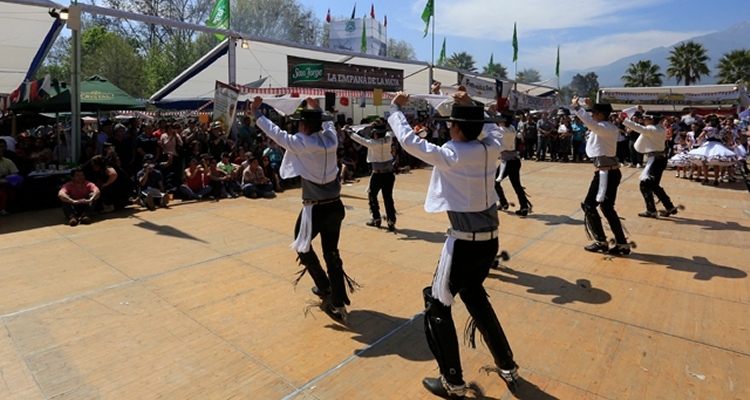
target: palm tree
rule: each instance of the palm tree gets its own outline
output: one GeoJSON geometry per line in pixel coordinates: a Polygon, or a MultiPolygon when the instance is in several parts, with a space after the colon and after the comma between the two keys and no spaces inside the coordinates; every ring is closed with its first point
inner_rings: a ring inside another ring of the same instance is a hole
{"type": "Polygon", "coordinates": [[[445,64],[448,67],[470,72],[476,72],[475,61],[471,55],[466,52],[459,53],[453,53],[448,59],[445,64]]]}
{"type": "Polygon", "coordinates": [[[539,82],[541,79],[541,74],[538,70],[531,68],[527,68],[519,71],[516,80],[519,82],[528,83],[535,82],[539,82]]]}
{"type": "Polygon", "coordinates": [[[507,78],[507,68],[502,65],[503,64],[497,63],[493,63],[492,65],[488,65],[483,68],[482,74],[498,78],[507,78]]]}
{"type": "Polygon", "coordinates": [[[744,49],[734,50],[729,53],[725,53],[719,61],[716,67],[718,70],[716,77],[720,79],[718,83],[723,84],[731,84],[739,82],[750,84],[750,50],[744,49]]]}
{"type": "Polygon", "coordinates": [[[710,59],[706,54],[707,51],[703,45],[692,41],[688,41],[677,46],[669,53],[671,54],[668,58],[670,65],[667,69],[667,76],[676,78],[678,84],[683,80],[686,86],[699,81],[702,75],[709,75],[709,70],[706,64],[710,59]]]}
{"type": "Polygon", "coordinates": [[[662,77],[665,75],[660,72],[660,65],[652,64],[650,60],[640,60],[636,63],[630,63],[630,64],[626,71],[626,75],[624,75],[620,78],[625,82],[624,87],[657,87],[662,85],[662,77]]]}

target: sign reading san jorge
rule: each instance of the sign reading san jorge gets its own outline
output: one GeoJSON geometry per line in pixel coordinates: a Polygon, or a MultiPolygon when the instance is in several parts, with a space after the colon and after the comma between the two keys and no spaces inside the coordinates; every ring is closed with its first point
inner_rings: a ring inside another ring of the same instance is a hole
{"type": "Polygon", "coordinates": [[[403,70],[327,62],[287,56],[288,66],[288,82],[290,87],[308,87],[324,89],[363,90],[371,91],[377,88],[387,91],[399,91],[403,89],[403,70]]]}

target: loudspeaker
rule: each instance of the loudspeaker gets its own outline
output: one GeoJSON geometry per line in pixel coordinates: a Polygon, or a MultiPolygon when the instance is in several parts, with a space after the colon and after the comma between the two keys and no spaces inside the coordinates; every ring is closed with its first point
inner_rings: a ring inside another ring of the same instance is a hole
{"type": "Polygon", "coordinates": [[[334,92],[325,92],[325,106],[324,110],[327,111],[333,111],[335,108],[335,98],[336,96],[334,92]]]}

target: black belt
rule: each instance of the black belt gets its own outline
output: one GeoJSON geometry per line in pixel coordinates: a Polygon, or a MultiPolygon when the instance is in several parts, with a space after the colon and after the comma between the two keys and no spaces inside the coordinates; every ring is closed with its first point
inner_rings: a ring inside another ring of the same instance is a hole
{"type": "Polygon", "coordinates": [[[336,196],[338,197],[328,199],[316,200],[303,200],[302,204],[306,206],[309,205],[319,205],[331,203],[335,202],[340,200],[340,197],[336,196]]]}
{"type": "Polygon", "coordinates": [[[372,172],[375,173],[390,173],[394,172],[394,169],[392,168],[388,168],[384,169],[373,169],[372,172]]]}

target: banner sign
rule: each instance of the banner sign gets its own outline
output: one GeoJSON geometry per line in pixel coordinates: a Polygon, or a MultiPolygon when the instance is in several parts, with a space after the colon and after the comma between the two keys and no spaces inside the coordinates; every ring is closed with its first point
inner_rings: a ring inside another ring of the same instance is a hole
{"type": "Polygon", "coordinates": [[[215,88],[213,110],[213,121],[221,121],[223,132],[229,132],[233,124],[235,116],[237,103],[239,95],[239,90],[233,86],[228,85],[218,81],[216,81],[215,88]]]}
{"type": "Polygon", "coordinates": [[[403,70],[390,69],[337,63],[287,56],[288,78],[288,87],[305,87],[325,89],[361,90],[370,91],[379,88],[385,91],[399,91],[403,89],[403,70]]]}
{"type": "Polygon", "coordinates": [[[622,92],[600,91],[600,102],[605,103],[630,104],[659,105],[736,105],[739,101],[739,94],[735,91],[728,91],[709,93],[640,93],[622,92]]]}
{"type": "Polygon", "coordinates": [[[553,97],[537,97],[518,92],[514,90],[510,92],[509,102],[510,108],[516,110],[524,109],[537,110],[541,110],[557,108],[557,99],[553,97]]]}
{"type": "MultiPolygon", "coordinates": [[[[497,82],[489,81],[474,77],[467,76],[459,72],[458,75],[458,84],[463,85],[466,89],[467,94],[471,97],[478,97],[486,99],[495,99],[498,91],[497,82]]],[[[502,86],[499,91],[502,92],[502,86]]]]}
{"type": "Polygon", "coordinates": [[[356,52],[360,52],[364,44],[366,54],[383,56],[387,56],[387,28],[377,20],[369,18],[356,19],[336,20],[332,21],[328,24],[329,30],[329,48],[356,52]]]}

